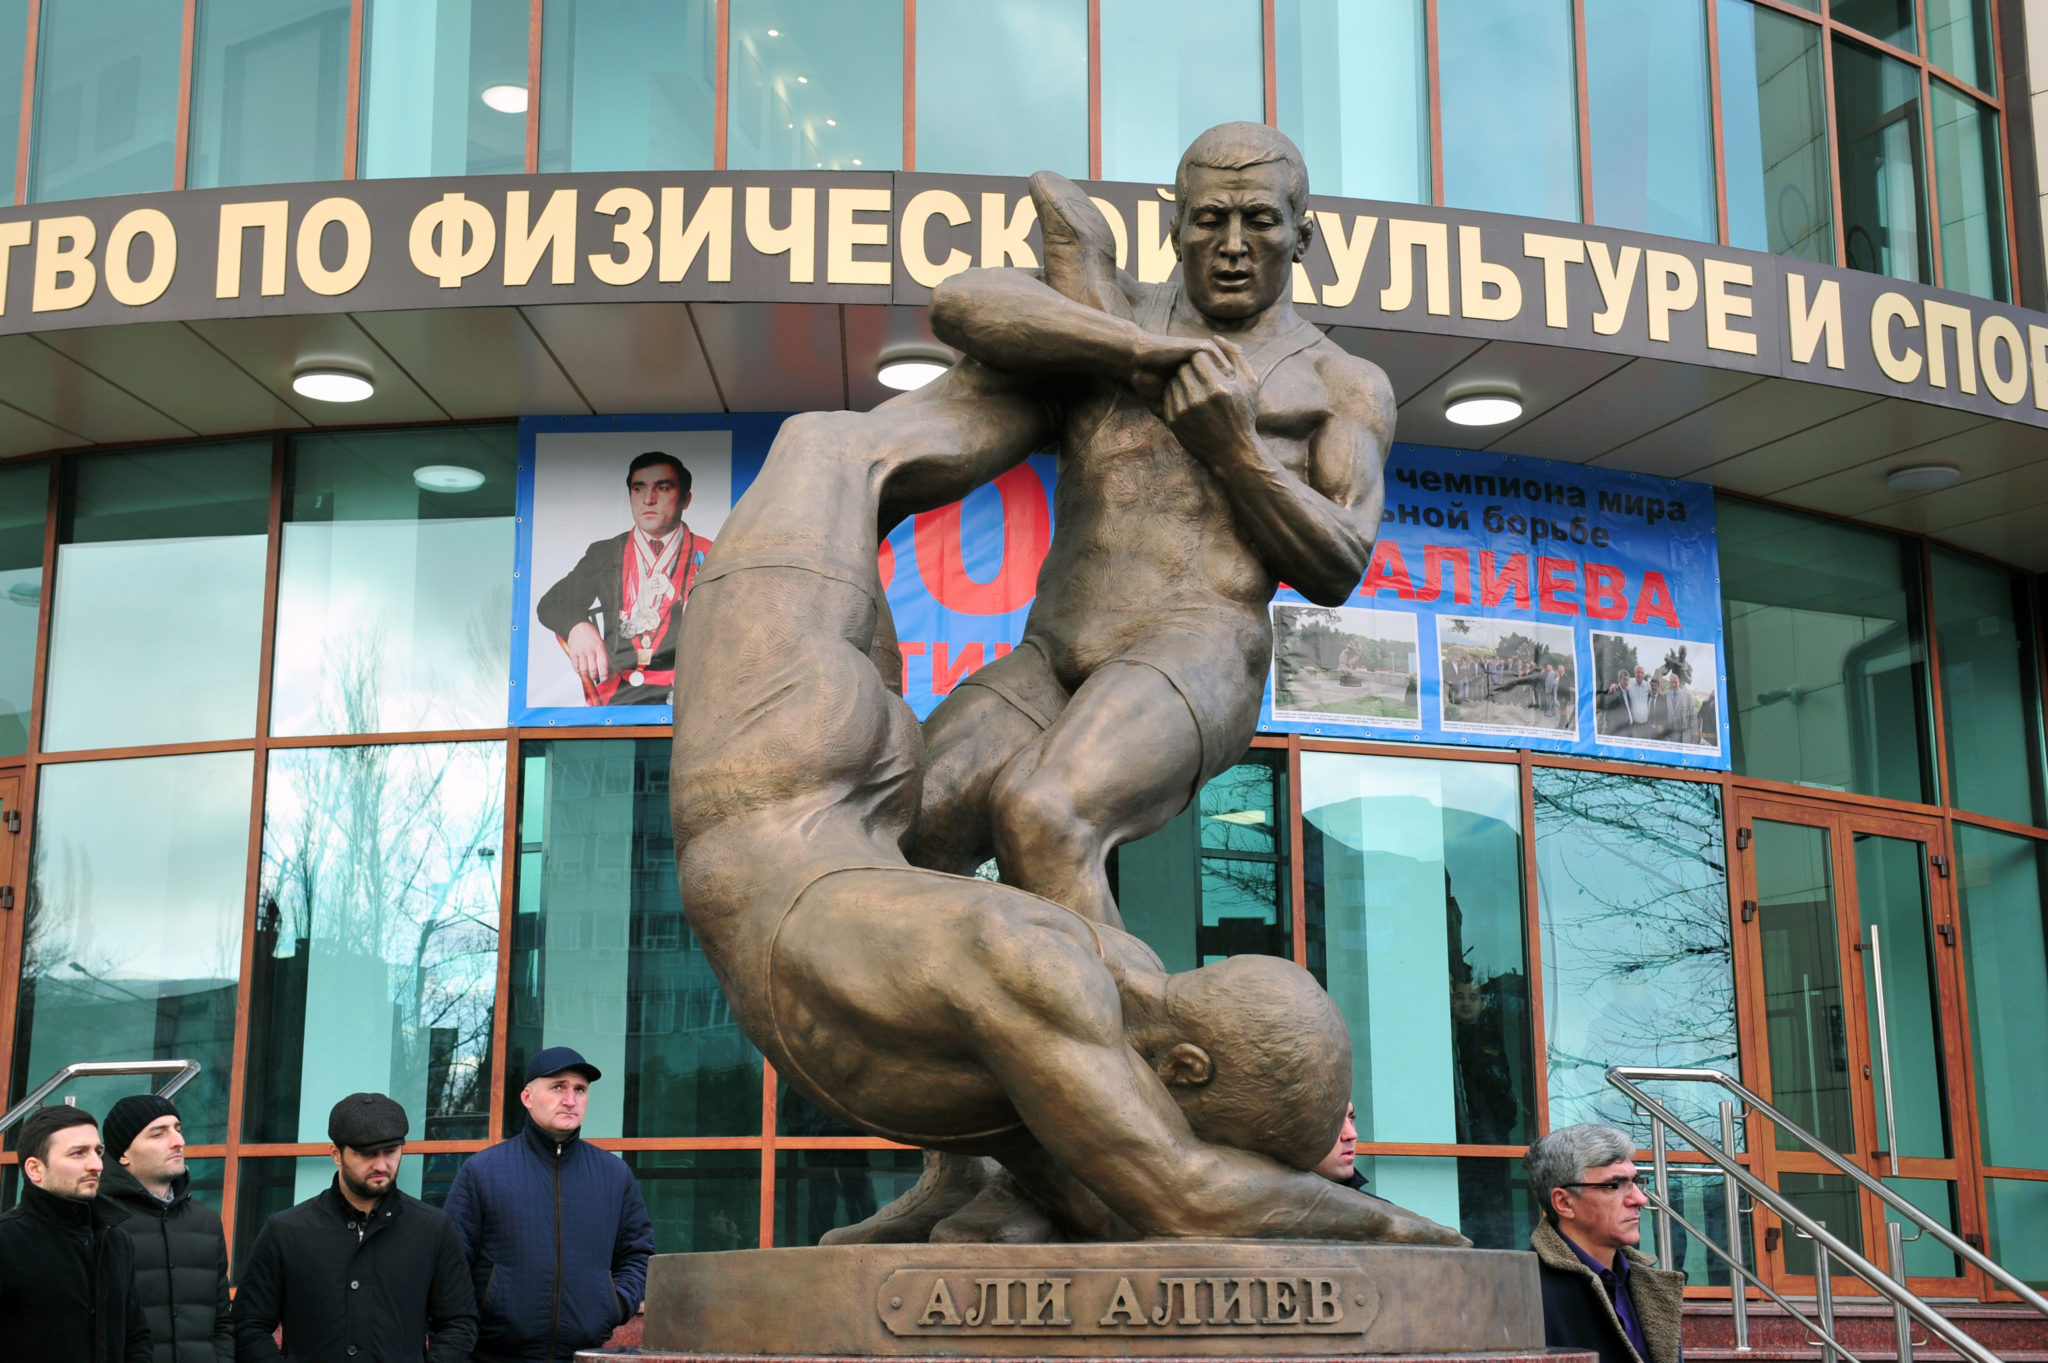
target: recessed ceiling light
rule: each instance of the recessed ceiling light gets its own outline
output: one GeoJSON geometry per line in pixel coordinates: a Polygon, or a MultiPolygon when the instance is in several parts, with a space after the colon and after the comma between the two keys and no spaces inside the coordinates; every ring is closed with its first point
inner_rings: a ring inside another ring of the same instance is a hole
{"type": "Polygon", "coordinates": [[[487,106],[497,111],[510,114],[521,114],[528,110],[528,90],[525,86],[506,84],[488,86],[482,93],[481,98],[487,106]]]}
{"type": "Polygon", "coordinates": [[[1960,469],[1953,464],[1929,463],[1903,466],[1889,471],[1886,477],[1887,484],[1893,491],[1918,493],[1944,489],[1954,485],[1960,480],[1960,469]]]}
{"type": "Polygon", "coordinates": [[[459,493],[472,491],[484,485],[485,477],[480,471],[465,466],[438,464],[418,467],[413,472],[413,480],[420,489],[433,492],[459,493]]]}
{"type": "Polygon", "coordinates": [[[808,84],[808,78],[801,75],[797,77],[798,84],[808,84]]]}
{"type": "Polygon", "coordinates": [[[765,31],[768,37],[777,37],[781,36],[779,29],[771,28],[765,31]]]}
{"type": "Polygon", "coordinates": [[[836,126],[836,119],[828,118],[825,121],[828,126],[836,126]]]}
{"type": "Polygon", "coordinates": [[[859,158],[852,158],[852,165],[859,166],[863,164],[862,160],[859,158]]]}
{"type": "Polygon", "coordinates": [[[883,350],[878,362],[877,378],[885,386],[900,391],[908,391],[920,388],[942,376],[954,363],[953,357],[947,352],[923,345],[900,346],[883,350]]]}
{"type": "Polygon", "coordinates": [[[300,369],[293,377],[292,388],[298,395],[318,401],[342,403],[362,401],[372,396],[375,390],[370,378],[357,371],[327,367],[300,369]]]}
{"type": "Polygon", "coordinates": [[[1517,396],[1500,392],[1471,393],[1453,399],[1446,405],[1445,416],[1450,422],[1465,426],[1491,426],[1513,421],[1522,414],[1522,404],[1517,396]]]}

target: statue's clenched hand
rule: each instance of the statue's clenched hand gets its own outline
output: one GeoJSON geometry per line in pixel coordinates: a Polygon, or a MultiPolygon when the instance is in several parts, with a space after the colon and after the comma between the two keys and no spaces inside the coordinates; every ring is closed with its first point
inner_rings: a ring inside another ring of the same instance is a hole
{"type": "Polygon", "coordinates": [[[1256,440],[1257,383],[1237,346],[1226,340],[1216,340],[1183,364],[1166,386],[1160,410],[1162,418],[1189,453],[1213,467],[1256,440]]]}

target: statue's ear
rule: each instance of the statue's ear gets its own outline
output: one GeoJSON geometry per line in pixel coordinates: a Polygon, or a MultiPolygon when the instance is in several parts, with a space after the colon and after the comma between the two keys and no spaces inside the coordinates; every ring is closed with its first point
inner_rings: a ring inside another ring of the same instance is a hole
{"type": "Polygon", "coordinates": [[[1301,213],[1297,229],[1297,240],[1293,258],[1296,263],[1302,261],[1308,252],[1314,237],[1315,229],[1315,220],[1311,211],[1305,208],[1301,213]]]}
{"type": "Polygon", "coordinates": [[[1161,1080],[1169,1086],[1196,1087],[1208,1083],[1213,1073],[1212,1061],[1206,1051],[1192,1043],[1182,1042],[1173,1046],[1156,1058],[1154,1067],[1161,1080]]]}

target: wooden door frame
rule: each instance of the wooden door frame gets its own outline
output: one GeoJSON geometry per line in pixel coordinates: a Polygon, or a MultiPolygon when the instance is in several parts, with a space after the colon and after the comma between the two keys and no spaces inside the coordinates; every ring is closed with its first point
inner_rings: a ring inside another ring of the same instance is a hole
{"type": "MultiPolygon", "coordinates": [[[[20,959],[27,902],[32,786],[32,772],[24,766],[0,770],[0,811],[12,810],[21,813],[19,832],[11,834],[0,827],[0,885],[12,889],[14,908],[0,913],[0,1060],[10,1059],[18,1000],[20,959]]],[[[11,1063],[0,1071],[0,1108],[11,1087],[11,1063]]]]}

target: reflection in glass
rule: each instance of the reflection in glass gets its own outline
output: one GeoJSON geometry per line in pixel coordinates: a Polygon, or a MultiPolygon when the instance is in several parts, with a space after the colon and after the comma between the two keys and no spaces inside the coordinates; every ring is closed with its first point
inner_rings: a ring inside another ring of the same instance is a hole
{"type": "Polygon", "coordinates": [[[1521,1144],[1533,1137],[1528,976],[1524,940],[1518,770],[1503,764],[1302,753],[1305,891],[1310,963],[1350,1022],[1354,1054],[1353,1095],[1361,1141],[1521,1144]]]}
{"type": "Polygon", "coordinates": [[[244,1139],[267,1142],[325,1141],[327,1114],[336,1100],[358,1090],[387,1093],[407,1109],[413,1139],[473,1139],[485,1136],[498,933],[504,749],[499,743],[272,750],[268,767],[243,1121],[244,1139]]]}
{"type": "Polygon", "coordinates": [[[41,0],[29,200],[33,202],[106,195],[163,191],[173,188],[184,7],[166,0],[41,0]]]}
{"type": "MultiPolygon", "coordinates": [[[[1915,1238],[1918,1225],[1886,1204],[1884,1211],[1886,1222],[1899,1224],[1904,1228],[1906,1269],[1909,1277],[1959,1278],[1964,1275],[1962,1261],[1930,1235],[1922,1233],[1915,1238]]],[[[1917,1209],[1953,1233],[1960,1233],[1955,1183],[1936,1179],[1884,1178],[1885,1185],[1903,1197],[1917,1209]]]]}
{"type": "Polygon", "coordinates": [[[1266,954],[1292,958],[1292,926],[1287,910],[1285,815],[1286,755],[1256,750],[1205,785],[1199,800],[1153,835],[1114,850],[1109,868],[1126,929],[1152,946],[1170,971],[1190,970],[1233,954],[1266,954]]]}
{"type": "Polygon", "coordinates": [[[1732,245],[1820,262],[1834,260],[1832,191],[1820,27],[1741,0],[1717,0],[1723,133],[1729,236],[1732,245]]]}
{"type": "Polygon", "coordinates": [[[1923,0],[1928,40],[1928,57],[1933,65],[1990,94],[1996,94],[1996,68],[1989,0],[1923,0]]]}
{"type": "Polygon", "coordinates": [[[1182,150],[1207,128],[1228,121],[1264,121],[1263,16],[1258,0],[1103,0],[1100,9],[1101,55],[1101,149],[1103,178],[1171,183],[1182,150]]]}
{"type": "Polygon", "coordinates": [[[1988,1254],[2003,1267],[2037,1290],[2048,1287],[2048,1181],[1989,1178],[1984,1180],[1987,1225],[1989,1236],[1988,1254]]]}
{"type": "Polygon", "coordinates": [[[43,747],[58,750],[251,737],[254,729],[265,576],[271,452],[268,439],[162,450],[88,455],[68,462],[67,522],[59,528],[43,747]],[[137,704],[137,684],[147,684],[147,704],[137,704]],[[134,660],[147,660],[146,677],[137,677],[134,660]]]}
{"type": "Polygon", "coordinates": [[[760,1247],[760,1155],[754,1150],[705,1150],[649,1151],[623,1151],[621,1156],[634,1173],[654,1227],[656,1254],[752,1249],[760,1247]]]}
{"type": "Polygon", "coordinates": [[[1046,168],[1077,178],[1089,173],[1087,0],[1008,0],[997,6],[982,0],[921,0],[917,7],[916,142],[918,171],[1022,176],[1046,168]]]}
{"type": "MultiPolygon", "coordinates": [[[[1899,1152],[1904,1157],[1948,1158],[1952,1153],[1939,999],[1926,877],[1926,846],[1920,842],[1858,833],[1854,835],[1857,899],[1864,943],[1875,928],[1879,940],[1899,1152]]],[[[1873,975],[1867,951],[1859,954],[1866,977],[1866,1035],[1874,1045],[1880,1037],[1873,975]]],[[[1889,1135],[1882,1074],[1873,1085],[1879,1140],[1889,1135]]]]}
{"type": "Polygon", "coordinates": [[[1830,13],[1832,18],[1863,33],[1909,53],[1917,50],[1917,35],[1913,0],[1831,0],[1830,13]]]}
{"type": "Polygon", "coordinates": [[[2039,1039],[2048,1035],[2048,943],[2044,943],[2044,908],[2048,908],[2048,845],[1956,822],[1955,826],[1972,1052],[1983,1162],[1995,1166],[2048,1169],[2048,1087],[2040,1079],[2039,1039]]]}
{"type": "Polygon", "coordinates": [[[2044,813],[2039,701],[2026,579],[1979,560],[1937,548],[1932,555],[1934,610],[1938,633],[1941,687],[1953,804],[1961,808],[2019,823],[2039,823],[2044,813]]]}
{"type": "MultiPolygon", "coordinates": [[[[180,1095],[187,1139],[196,1144],[224,1141],[240,963],[253,760],[247,751],[49,765],[40,770],[35,836],[23,922],[21,981],[13,1051],[12,1098],[18,1098],[69,1062],[194,1058],[202,1072],[180,1095]]],[[[65,1089],[101,1117],[119,1096],[149,1088],[147,1078],[85,1080],[65,1089]]]]}
{"type": "MultiPolygon", "coordinates": [[[[1605,1068],[1617,1064],[1738,1070],[1734,977],[1720,791],[1708,782],[1661,781],[1541,767],[1533,771],[1538,900],[1541,921],[1550,1126],[1595,1122],[1634,1130],[1640,1147],[1650,1138],[1628,1099],[1605,1082],[1605,1068]]],[[[1688,1121],[1717,1130],[1715,1098],[1680,1084],[1659,1096],[1688,1121]]]]}
{"type": "Polygon", "coordinates": [[[544,13],[539,168],[543,173],[598,170],[705,169],[711,168],[716,68],[716,8],[712,0],[546,0],[544,13]]]}
{"type": "MultiPolygon", "coordinates": [[[[1836,1151],[1856,1152],[1835,894],[1827,830],[1758,819],[1753,821],[1755,881],[1764,984],[1766,1038],[1773,1104],[1836,1151]]],[[[1777,1149],[1803,1151],[1806,1147],[1785,1131],[1777,1130],[1777,1149]]]]}
{"type": "Polygon", "coordinates": [[[32,701],[41,595],[44,534],[48,516],[49,465],[39,462],[0,467],[0,758],[26,753],[32,701]]]}
{"type": "Polygon", "coordinates": [[[30,0],[0,0],[0,204],[13,204],[19,141],[22,74],[24,70],[27,15],[30,0]]]}
{"type": "Polygon", "coordinates": [[[513,549],[517,434],[511,426],[300,436],[290,448],[278,594],[271,728],[276,735],[412,732],[500,726],[505,722],[511,615],[509,570],[513,549]],[[414,469],[433,465],[467,468],[484,477],[477,489],[459,492],[423,490],[414,480],[414,469]]]}
{"type": "Polygon", "coordinates": [[[1920,803],[1933,800],[1931,729],[1917,547],[1907,539],[1742,500],[1721,497],[1716,504],[1735,771],[1739,774],[1920,803]]]}
{"type": "Polygon", "coordinates": [[[347,103],[351,0],[205,0],[197,7],[188,183],[192,188],[339,179],[343,172],[344,123],[347,103]]]}
{"type": "MultiPolygon", "coordinates": [[[[524,743],[507,1048],[508,1074],[523,1074],[527,1057],[546,1046],[570,1045],[616,1082],[599,1083],[591,1092],[584,1130],[593,1137],[752,1135],[760,1126],[762,1059],[738,1028],[716,977],[686,923],[676,883],[668,804],[668,743],[657,738],[524,743]]],[[[516,1089],[508,1085],[505,1130],[525,1122],[516,1089]]]]}
{"type": "MultiPolygon", "coordinates": [[[[1725,1180],[1718,1174],[1683,1173],[1683,1166],[1672,1165],[1669,1172],[1670,1197],[1677,1212],[1725,1252],[1728,1238],[1725,1180]]],[[[1728,1261],[1675,1223],[1671,1225],[1675,1266],[1685,1273],[1687,1286],[1729,1287],[1731,1276],[1728,1261]]],[[[1641,1251],[1654,1255],[1662,1217],[1652,1207],[1643,1208],[1641,1251]]],[[[1744,1265],[1755,1271],[1755,1244],[1745,1222],[1741,1248],[1744,1265]]],[[[1718,1129],[1717,1125],[1707,1128],[1710,1132],[1718,1129]]]]}
{"type": "Polygon", "coordinates": [[[1426,44],[1423,0],[1400,0],[1367,6],[1339,0],[1276,0],[1274,15],[1278,126],[1299,145],[1309,169],[1311,188],[1320,194],[1426,204],[1431,198],[1426,44]]]}
{"type": "Polygon", "coordinates": [[[364,11],[359,174],[366,178],[438,175],[518,173],[524,169],[528,68],[529,6],[526,0],[367,0],[364,11]],[[485,102],[484,93],[500,87],[515,89],[522,95],[517,108],[502,109],[485,102]]]}
{"type": "Polygon", "coordinates": [[[1457,1229],[1481,1249],[1525,1250],[1539,1215],[1518,1160],[1488,1157],[1436,1157],[1359,1154],[1355,1168],[1367,1178],[1367,1192],[1457,1229]]]}
{"type": "Polygon", "coordinates": [[[1445,202],[1452,206],[1569,221],[1580,221],[1578,142],[1571,4],[1566,0],[1437,0],[1438,56],[1445,202]]]}
{"type": "MultiPolygon", "coordinates": [[[[274,1215],[326,1191],[334,1182],[337,1169],[331,1154],[299,1157],[242,1157],[238,1160],[236,1213],[231,1246],[231,1280],[239,1271],[264,1224],[274,1215]]],[[[456,1173],[471,1155],[461,1152],[427,1154],[409,1150],[402,1155],[396,1181],[400,1190],[438,1208],[444,1204],[456,1173]]],[[[409,1112],[415,1122],[409,1139],[420,1141],[417,1116],[409,1112]]]]}
{"type": "MultiPolygon", "coordinates": [[[[1823,1225],[1856,1252],[1864,1253],[1861,1212],[1858,1189],[1848,1176],[1836,1174],[1806,1174],[1786,1172],[1778,1175],[1779,1190],[1800,1210],[1823,1225]]],[[[1789,1225],[1781,1242],[1786,1273],[1811,1277],[1816,1269],[1813,1242],[1800,1236],[1789,1225]]],[[[1838,1282],[1849,1275],[1838,1261],[1831,1260],[1831,1278],[1838,1282]]]]}
{"type": "Polygon", "coordinates": [[[1914,67],[1840,39],[1834,44],[1834,74],[1837,124],[1840,133],[1845,262],[1851,268],[1911,281],[1931,282],[1930,244],[1927,231],[1919,73],[1914,67]]]}
{"type": "Polygon", "coordinates": [[[729,21],[730,101],[727,132],[727,165],[735,169],[891,169],[900,167],[903,143],[902,113],[903,7],[899,0],[843,0],[831,5],[806,4],[799,0],[733,0],[729,21]]]}
{"type": "Polygon", "coordinates": [[[1699,0],[1586,0],[1587,81],[1594,194],[1593,219],[1604,225],[1710,241],[1716,237],[1716,222],[1705,15],[1699,0]]]}
{"type": "Polygon", "coordinates": [[[1998,114],[1936,80],[1931,86],[1935,171],[1941,218],[1943,287],[2005,302],[2010,298],[1998,114]]]}
{"type": "Polygon", "coordinates": [[[922,1154],[916,1150],[781,1150],[776,1155],[775,1214],[775,1245],[782,1246],[815,1246],[827,1231],[861,1221],[911,1188],[922,1170],[922,1154]]]}

